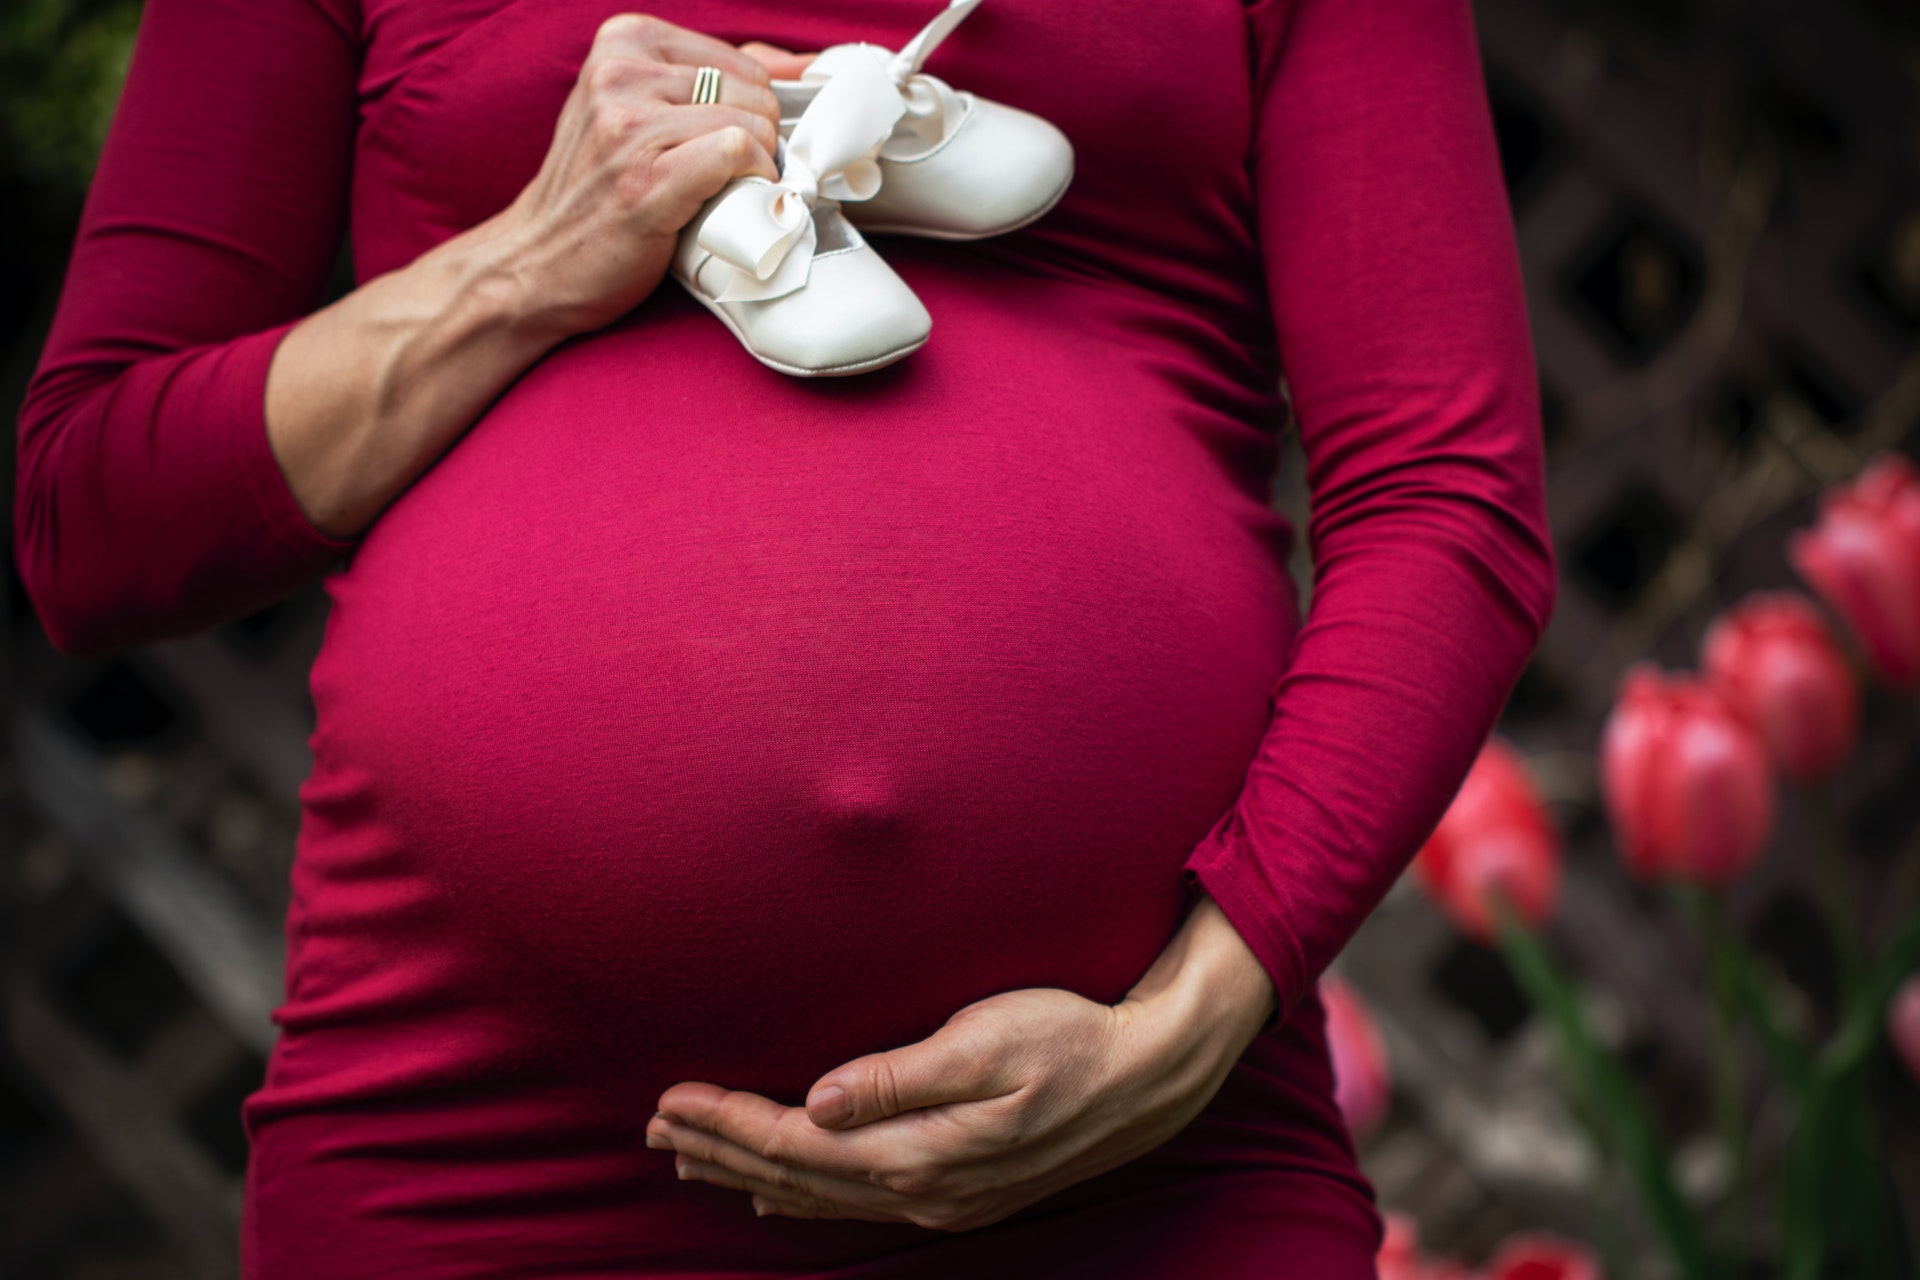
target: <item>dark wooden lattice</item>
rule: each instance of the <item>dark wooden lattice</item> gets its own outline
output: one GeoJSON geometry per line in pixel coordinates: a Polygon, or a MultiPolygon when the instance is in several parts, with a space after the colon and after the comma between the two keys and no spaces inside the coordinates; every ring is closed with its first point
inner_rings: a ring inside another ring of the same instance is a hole
{"type": "MultiPolygon", "coordinates": [[[[1569,889],[1552,941],[1606,996],[1595,1012],[1643,1071],[1677,1130],[1703,1132],[1701,1007],[1689,945],[1666,911],[1615,875],[1593,796],[1592,748],[1619,671],[1643,654],[1683,666],[1710,613],[1752,587],[1790,583],[1779,536],[1808,515],[1813,494],[1879,448],[1913,447],[1920,410],[1920,192],[1915,102],[1920,33],[1895,5],[1746,0],[1734,19],[1709,5],[1557,7],[1534,0],[1480,0],[1483,48],[1525,262],[1548,421],[1554,527],[1564,573],[1558,618],[1512,703],[1505,728],[1533,757],[1570,833],[1569,889]]],[[[325,598],[313,591],[219,633],[93,665],[61,660],[48,648],[15,584],[8,630],[12,737],[0,783],[6,841],[0,867],[0,1275],[176,1277],[231,1275],[244,1151],[237,1104],[259,1081],[280,986],[280,930],[311,721],[304,680],[324,622],[325,598]]],[[[1350,948],[1341,965],[1380,1011],[1395,1062],[1397,1104],[1364,1156],[1385,1201],[1419,1214],[1429,1239],[1473,1255],[1516,1224],[1591,1229],[1581,1149],[1553,1088],[1550,1048],[1496,958],[1464,941],[1404,885],[1350,948]]],[[[1911,726],[1878,708],[1845,801],[1864,859],[1862,889],[1890,876],[1894,846],[1916,820],[1911,726]]],[[[1733,904],[1744,925],[1810,991],[1827,981],[1790,815],[1786,840],[1733,904]]],[[[1698,1141],[1682,1150],[1684,1179],[1711,1200],[1718,1172],[1698,1141]]],[[[1920,1142],[1894,1135],[1908,1201],[1920,1201],[1920,1142]]],[[[1779,1117],[1761,1108],[1761,1144],[1779,1141],[1779,1117]]],[[[11,369],[2,388],[14,403],[26,370],[11,369]]],[[[1296,470],[1278,501],[1302,505],[1296,470]]],[[[1909,888],[1885,883],[1872,898],[1897,901],[1909,888]]]]}

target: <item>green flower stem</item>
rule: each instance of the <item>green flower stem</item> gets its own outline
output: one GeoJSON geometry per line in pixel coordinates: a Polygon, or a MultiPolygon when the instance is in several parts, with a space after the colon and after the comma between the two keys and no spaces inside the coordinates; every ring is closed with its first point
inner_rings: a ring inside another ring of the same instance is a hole
{"type": "Polygon", "coordinates": [[[1765,973],[1726,918],[1717,899],[1711,894],[1697,893],[1691,898],[1696,920],[1705,933],[1717,965],[1725,964],[1738,1002],[1782,1084],[1796,1101],[1805,1096],[1815,1069],[1814,1047],[1790,1029],[1765,973]]]}
{"type": "Polygon", "coordinates": [[[1620,1182],[1620,1170],[1618,1164],[1604,1152],[1604,1147],[1596,1140],[1596,1146],[1602,1149],[1594,1174],[1600,1222],[1598,1246],[1603,1264],[1603,1275],[1623,1277],[1631,1274],[1628,1238],[1625,1226],[1625,1193],[1620,1182]]]}
{"type": "Polygon", "coordinates": [[[1684,1280],[1708,1280],[1708,1254],[1698,1220],[1673,1181],[1671,1161],[1632,1080],[1614,1056],[1604,1049],[1592,1032],[1572,980],[1563,974],[1541,943],[1504,904],[1495,903],[1500,945],[1517,983],[1554,1028],[1577,1106],[1598,1118],[1632,1178],[1652,1225],[1684,1280]]]}
{"type": "Polygon", "coordinates": [[[1861,924],[1854,901],[1841,830],[1829,787],[1817,784],[1804,792],[1813,828],[1816,879],[1840,977],[1844,1003],[1849,998],[1862,973],[1861,924]]]}
{"type": "Polygon", "coordinates": [[[1879,1178],[1875,1134],[1866,1101],[1866,1070],[1883,1034],[1888,1004],[1901,981],[1920,963],[1920,912],[1907,916],[1866,977],[1853,988],[1838,1031],[1816,1056],[1783,1171],[1781,1217],[1783,1251],[1781,1275],[1787,1280],[1820,1280],[1834,1232],[1861,1243],[1878,1269],[1884,1269],[1886,1255],[1884,1190],[1879,1178]]]}
{"type": "Polygon", "coordinates": [[[1734,954],[1736,947],[1718,898],[1709,891],[1694,889],[1681,894],[1708,946],[1711,962],[1713,999],[1713,1105],[1717,1134],[1727,1166],[1727,1204],[1734,1240],[1735,1277],[1743,1274],[1753,1235],[1749,1195],[1742,1071],[1739,1049],[1740,1013],[1743,1006],[1741,960],[1734,954]]]}
{"type": "Polygon", "coordinates": [[[1888,1007],[1899,985],[1920,966],[1920,912],[1911,913],[1901,924],[1869,972],[1858,985],[1845,1008],[1840,1029],[1820,1054],[1820,1068],[1839,1075],[1863,1065],[1883,1034],[1888,1007]]]}

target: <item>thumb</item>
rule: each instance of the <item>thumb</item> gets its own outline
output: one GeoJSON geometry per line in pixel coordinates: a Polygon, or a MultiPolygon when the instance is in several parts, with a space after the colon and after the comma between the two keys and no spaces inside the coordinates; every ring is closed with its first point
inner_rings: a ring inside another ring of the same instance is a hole
{"type": "Polygon", "coordinates": [[[859,1058],[824,1075],[809,1092],[806,1107],[810,1120],[821,1129],[847,1129],[895,1116],[903,1112],[947,1103],[991,1098],[1013,1090],[999,1036],[978,1021],[953,1022],[926,1040],[891,1051],[859,1058]]]}

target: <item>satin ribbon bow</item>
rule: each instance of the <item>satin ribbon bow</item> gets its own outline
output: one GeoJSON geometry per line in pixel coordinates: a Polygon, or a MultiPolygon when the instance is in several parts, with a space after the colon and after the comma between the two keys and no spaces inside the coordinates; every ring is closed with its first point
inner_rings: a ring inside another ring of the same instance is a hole
{"type": "Polygon", "coordinates": [[[882,158],[901,161],[916,158],[942,143],[965,114],[966,105],[962,96],[944,81],[921,70],[925,61],[977,6],[982,0],[954,0],[896,53],[874,44],[837,45],[822,52],[800,77],[804,83],[829,78],[854,59],[865,56],[881,58],[902,99],[904,116],[877,154],[882,158]]]}
{"type": "Polygon", "coordinates": [[[733,270],[715,298],[717,302],[762,301],[784,296],[805,285],[817,242],[812,210],[821,200],[857,201],[871,198],[881,186],[876,154],[907,108],[884,63],[870,57],[848,58],[833,72],[800,117],[785,145],[780,181],[753,178],[737,179],[705,218],[697,237],[698,245],[733,270]]]}

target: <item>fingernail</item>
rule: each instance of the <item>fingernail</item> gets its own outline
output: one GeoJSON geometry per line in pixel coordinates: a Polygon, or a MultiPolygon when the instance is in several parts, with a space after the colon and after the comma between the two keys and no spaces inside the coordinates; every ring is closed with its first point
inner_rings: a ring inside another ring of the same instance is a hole
{"type": "Polygon", "coordinates": [[[769,1212],[769,1208],[765,1202],[757,1197],[752,1201],[756,1216],[764,1216],[769,1212]]]}
{"type": "Polygon", "coordinates": [[[690,1176],[690,1164],[685,1161],[676,1161],[676,1176],[681,1180],[687,1180],[690,1176]]]}
{"type": "Polygon", "coordinates": [[[807,1108],[810,1116],[818,1126],[829,1127],[853,1118],[854,1110],[851,1100],[844,1089],[836,1085],[829,1085],[815,1092],[808,1100],[807,1108]]]}
{"type": "Polygon", "coordinates": [[[646,1147],[653,1149],[673,1149],[671,1143],[664,1135],[656,1134],[649,1132],[646,1138],[646,1147]]]}

